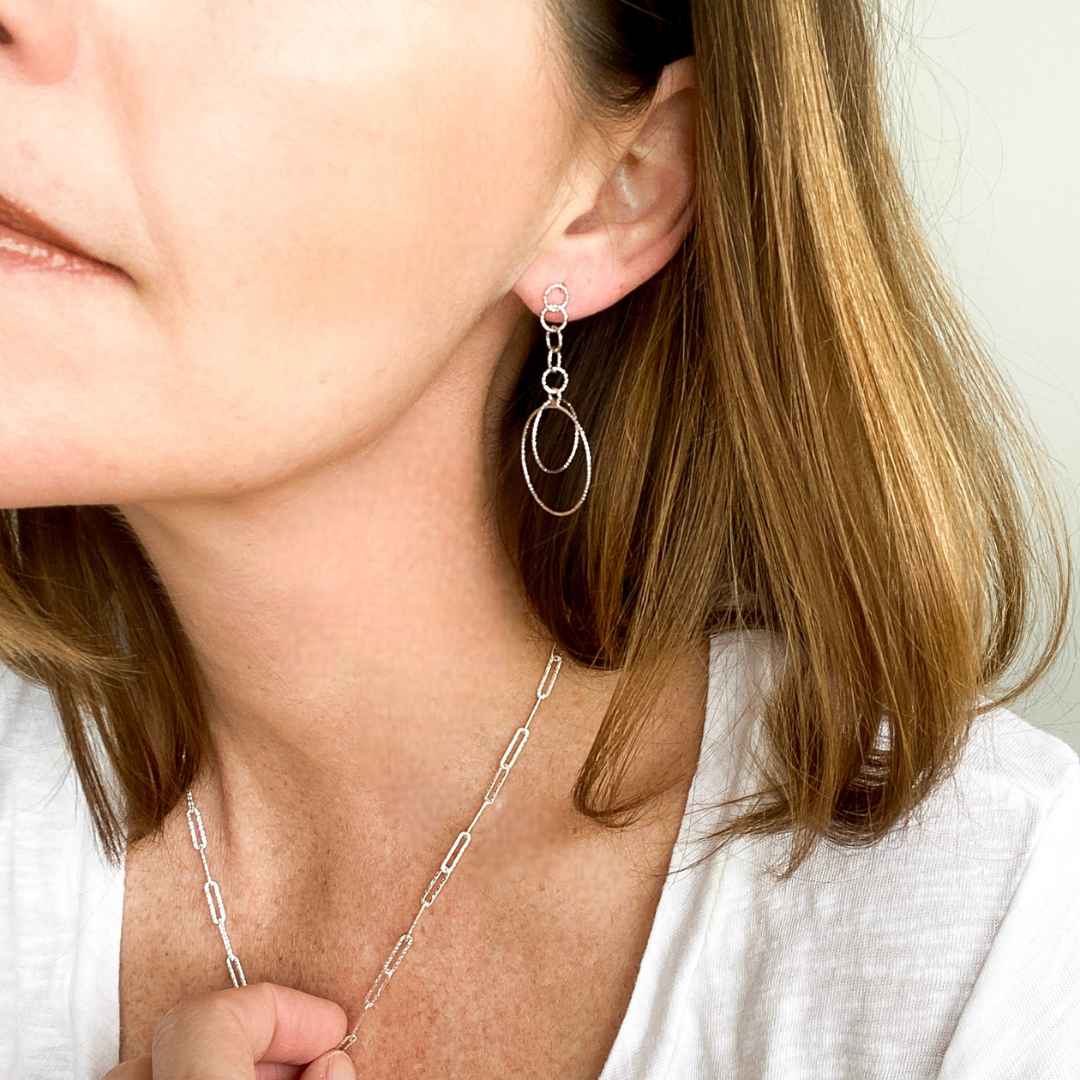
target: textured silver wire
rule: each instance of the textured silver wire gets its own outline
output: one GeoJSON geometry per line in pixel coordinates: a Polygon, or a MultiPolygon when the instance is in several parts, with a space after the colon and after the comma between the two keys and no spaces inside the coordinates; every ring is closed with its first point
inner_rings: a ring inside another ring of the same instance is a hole
{"type": "MultiPolygon", "coordinates": [[[[421,898],[420,906],[406,931],[400,936],[368,990],[358,1019],[348,1034],[341,1040],[336,1049],[346,1050],[358,1040],[357,1032],[364,1016],[374,1005],[412,945],[416,928],[423,914],[433,905],[471,842],[473,830],[486,808],[494,802],[529,738],[531,722],[541,702],[550,695],[561,669],[562,657],[553,643],[544,672],[537,686],[533,705],[525,722],[516,729],[502,755],[498,767],[476,812],[467,828],[459,832],[421,898]]],[[[226,926],[227,917],[220,886],[210,872],[206,853],[207,843],[203,817],[189,788],[187,792],[187,822],[193,846],[200,856],[205,874],[203,890],[209,909],[211,921],[218,931],[225,948],[227,970],[234,988],[247,985],[242,965],[233,948],[226,926]]]]}
{"type": "Polygon", "coordinates": [[[564,283],[557,282],[548,286],[543,295],[544,304],[539,316],[548,349],[547,364],[541,378],[541,384],[548,397],[528,417],[523,427],[521,439],[521,466],[528,488],[533,498],[545,511],[555,516],[566,516],[573,513],[583,504],[590,487],[592,471],[591,451],[584,431],[571,404],[563,401],[563,394],[568,387],[569,374],[563,365],[561,352],[563,331],[568,323],[569,292],[564,283]],[[578,499],[569,509],[556,510],[545,503],[535,489],[526,458],[526,444],[531,442],[531,452],[536,465],[543,471],[550,474],[562,472],[569,467],[576,455],[579,443],[584,447],[586,473],[584,487],[578,499]],[[561,466],[550,468],[541,461],[537,445],[537,433],[543,413],[549,409],[554,409],[569,417],[574,426],[574,441],[568,457],[561,466]],[[562,289],[564,299],[554,304],[548,299],[553,289],[562,289]],[[547,312],[560,311],[562,318],[558,324],[548,322],[547,312]],[[552,387],[551,382],[553,375],[558,381],[558,385],[552,387]],[[552,335],[556,335],[556,343],[552,345],[552,335]]]}

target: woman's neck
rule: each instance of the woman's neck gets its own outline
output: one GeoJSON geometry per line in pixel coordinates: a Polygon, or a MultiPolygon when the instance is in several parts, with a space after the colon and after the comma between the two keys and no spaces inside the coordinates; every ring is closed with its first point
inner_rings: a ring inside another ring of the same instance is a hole
{"type": "MultiPolygon", "coordinates": [[[[531,705],[552,642],[532,623],[518,577],[493,531],[490,433],[498,402],[491,394],[496,368],[504,380],[516,360],[474,340],[394,423],[367,439],[352,452],[237,496],[138,503],[120,508],[143,543],[192,643],[203,679],[221,792],[239,793],[277,819],[293,804],[367,799],[447,783],[456,770],[468,775],[476,788],[531,705]]],[[[585,752],[606,706],[614,676],[574,670],[566,662],[539,724],[558,717],[561,742],[585,752]]]]}

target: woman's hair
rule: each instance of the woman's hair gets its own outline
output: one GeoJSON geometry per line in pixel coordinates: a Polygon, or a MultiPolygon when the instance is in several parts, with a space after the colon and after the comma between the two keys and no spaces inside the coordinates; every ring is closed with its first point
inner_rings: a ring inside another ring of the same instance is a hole
{"type": "MultiPolygon", "coordinates": [[[[785,662],[763,704],[762,785],[713,838],[791,833],[790,875],[821,837],[851,845],[875,842],[949,773],[978,714],[1013,700],[1045,673],[1061,645],[1068,610],[1070,559],[1064,524],[1037,466],[1041,451],[928,252],[890,147],[877,78],[879,12],[858,0],[544,0],[568,102],[582,126],[633,123],[648,106],[664,64],[693,53],[698,81],[694,215],[686,240],[667,266],[611,308],[574,323],[563,351],[576,388],[574,402],[600,470],[583,508],[568,518],[551,518],[528,496],[519,468],[520,431],[536,388],[524,380],[505,403],[495,512],[535,613],[569,657],[624,673],[572,792],[576,809],[611,828],[629,825],[662,786],[626,793],[621,782],[673,658],[708,633],[763,629],[783,644],[785,662]],[[1048,638],[1022,679],[988,697],[1035,628],[1039,597],[1049,604],[1048,638]],[[1034,537],[1046,538],[1056,574],[1043,576],[1034,537]]],[[[194,653],[144,549],[114,506],[63,506],[3,511],[0,538],[0,656],[52,692],[103,849],[117,859],[125,843],[157,830],[206,759],[208,735],[194,653]],[[92,741],[99,738],[122,789],[114,794],[96,765],[92,741]]],[[[571,505],[584,478],[572,467],[540,489],[548,505],[571,505]]],[[[545,345],[538,326],[525,371],[543,362],[545,345]]]]}

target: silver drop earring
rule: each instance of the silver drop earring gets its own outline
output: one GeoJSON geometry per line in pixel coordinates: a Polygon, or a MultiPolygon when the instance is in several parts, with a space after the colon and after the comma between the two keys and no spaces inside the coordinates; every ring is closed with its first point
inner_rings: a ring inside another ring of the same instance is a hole
{"type": "Polygon", "coordinates": [[[543,295],[544,305],[539,317],[545,332],[548,354],[546,367],[541,377],[541,384],[548,397],[529,416],[524,425],[521,438],[521,463],[526,482],[534,500],[548,513],[557,516],[566,516],[575,512],[583,503],[590,487],[592,466],[590,448],[584,431],[571,404],[562,398],[570,377],[562,364],[561,349],[563,331],[569,321],[567,311],[569,293],[564,283],[557,282],[548,286],[543,295]],[[531,443],[531,452],[536,465],[543,471],[550,474],[562,472],[569,467],[577,453],[579,442],[584,446],[586,472],[584,487],[578,499],[568,510],[556,510],[544,503],[534,488],[526,457],[526,442],[531,443]],[[537,446],[537,432],[543,412],[549,409],[560,411],[570,419],[574,426],[574,443],[566,460],[559,467],[549,468],[541,460],[537,446]],[[553,325],[547,321],[547,313],[556,311],[562,314],[561,322],[553,325]],[[562,290],[563,299],[555,304],[548,298],[555,289],[562,290]],[[552,344],[552,335],[556,335],[556,344],[552,344]]]}

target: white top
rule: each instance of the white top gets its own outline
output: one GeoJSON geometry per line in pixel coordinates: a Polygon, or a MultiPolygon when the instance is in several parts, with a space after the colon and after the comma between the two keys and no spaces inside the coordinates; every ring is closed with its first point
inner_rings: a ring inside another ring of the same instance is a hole
{"type": "MultiPolygon", "coordinates": [[[[1001,708],[979,719],[955,777],[926,801],[909,824],[869,849],[820,846],[789,883],[776,884],[762,868],[780,864],[783,838],[741,840],[696,868],[667,878],[626,1013],[600,1080],[816,1080],[838,1077],[880,1080],[1076,1080],[1080,1075],[1080,758],[1062,741],[1001,708]]],[[[98,1080],[116,1064],[123,872],[110,869],[99,852],[47,691],[0,667],[0,1076],[29,1080],[98,1080]]],[[[707,806],[730,790],[750,791],[747,750],[754,736],[754,697],[776,666],[775,638],[757,631],[713,637],[704,744],[687,804],[707,806]]],[[[716,815],[686,814],[671,865],[710,849],[693,846],[716,815]]]]}

